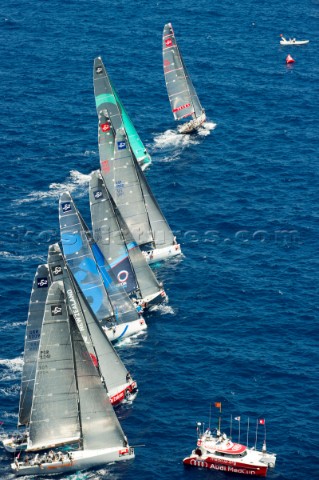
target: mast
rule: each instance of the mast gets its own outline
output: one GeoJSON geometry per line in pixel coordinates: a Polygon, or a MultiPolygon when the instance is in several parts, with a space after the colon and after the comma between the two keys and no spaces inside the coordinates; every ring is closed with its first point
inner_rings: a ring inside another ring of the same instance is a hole
{"type": "Polygon", "coordinates": [[[32,401],[36,371],[37,359],[40,341],[43,319],[45,308],[45,304],[51,282],[49,274],[48,265],[39,265],[34,278],[29,305],[29,309],[25,336],[24,353],[24,358],[21,383],[21,387],[19,407],[19,411],[18,426],[28,425],[30,420],[32,401]]]}

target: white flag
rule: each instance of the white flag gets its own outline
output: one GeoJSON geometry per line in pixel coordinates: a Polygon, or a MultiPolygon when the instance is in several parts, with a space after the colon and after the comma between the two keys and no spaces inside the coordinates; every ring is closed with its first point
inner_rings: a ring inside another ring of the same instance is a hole
{"type": "Polygon", "coordinates": [[[240,421],[241,417],[239,415],[238,417],[234,417],[234,420],[240,421]]]}

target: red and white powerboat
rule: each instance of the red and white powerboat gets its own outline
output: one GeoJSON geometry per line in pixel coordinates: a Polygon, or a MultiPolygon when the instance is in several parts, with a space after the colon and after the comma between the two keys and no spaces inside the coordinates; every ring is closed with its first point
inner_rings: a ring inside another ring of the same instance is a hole
{"type": "Polygon", "coordinates": [[[208,429],[202,434],[198,428],[199,436],[198,434],[197,448],[193,450],[191,455],[183,460],[183,464],[192,466],[206,468],[219,471],[240,474],[265,477],[269,467],[275,467],[276,455],[266,451],[266,444],[264,443],[261,452],[253,448],[249,448],[241,444],[233,442],[225,433],[221,433],[218,429],[213,433],[208,429]]]}

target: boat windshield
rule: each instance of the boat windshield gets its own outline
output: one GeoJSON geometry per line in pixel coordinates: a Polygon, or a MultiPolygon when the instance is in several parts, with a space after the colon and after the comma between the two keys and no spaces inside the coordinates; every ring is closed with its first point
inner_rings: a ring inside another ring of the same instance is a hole
{"type": "Polygon", "coordinates": [[[217,456],[225,457],[234,459],[235,458],[241,458],[247,455],[247,451],[245,451],[239,454],[232,454],[224,452],[215,451],[214,454],[217,456]]]}

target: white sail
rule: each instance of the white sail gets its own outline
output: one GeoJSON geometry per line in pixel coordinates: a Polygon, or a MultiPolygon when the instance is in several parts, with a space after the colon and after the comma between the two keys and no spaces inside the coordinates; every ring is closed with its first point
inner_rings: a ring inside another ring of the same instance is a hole
{"type": "Polygon", "coordinates": [[[63,286],[62,282],[54,282],[50,287],[46,303],[41,335],[31,413],[30,426],[29,448],[33,450],[48,448],[52,446],[76,441],[80,439],[80,427],[78,405],[78,396],[74,368],[74,359],[69,324],[69,316],[66,304],[63,286]]]}
{"type": "Polygon", "coordinates": [[[191,132],[203,124],[206,119],[205,113],[202,107],[195,89],[186,67],[175,37],[171,23],[167,23],[164,27],[162,44],[163,52],[163,61],[164,75],[169,99],[173,115],[176,120],[188,119],[192,117],[192,121],[187,123],[180,127],[180,133],[186,133],[191,132]]]}
{"type": "Polygon", "coordinates": [[[112,447],[115,445],[124,445],[125,437],[121,427],[108,397],[106,388],[102,383],[98,371],[94,365],[84,343],[81,335],[72,317],[70,318],[75,360],[75,367],[79,396],[83,449],[95,449],[112,447]]]}
{"type": "Polygon", "coordinates": [[[25,336],[24,353],[24,360],[22,374],[19,411],[19,416],[18,425],[28,425],[30,418],[36,368],[40,339],[41,332],[46,300],[50,284],[51,284],[48,265],[39,265],[34,278],[31,295],[25,336]]]}

